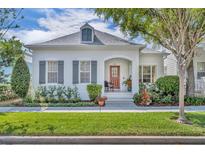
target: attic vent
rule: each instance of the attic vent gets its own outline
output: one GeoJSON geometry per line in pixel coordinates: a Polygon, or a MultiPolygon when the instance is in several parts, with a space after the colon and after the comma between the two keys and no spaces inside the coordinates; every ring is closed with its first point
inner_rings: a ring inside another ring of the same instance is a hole
{"type": "Polygon", "coordinates": [[[90,28],[83,28],[82,31],[82,42],[93,42],[93,30],[90,28]]]}

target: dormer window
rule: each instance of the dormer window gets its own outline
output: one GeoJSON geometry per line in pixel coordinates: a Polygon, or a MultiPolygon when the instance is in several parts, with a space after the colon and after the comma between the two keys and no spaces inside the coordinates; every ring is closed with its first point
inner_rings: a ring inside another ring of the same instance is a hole
{"type": "Polygon", "coordinates": [[[92,42],[92,29],[88,28],[84,28],[83,30],[82,28],[82,41],[85,42],[92,42]]]}
{"type": "Polygon", "coordinates": [[[87,23],[85,24],[80,28],[81,32],[81,42],[84,43],[90,43],[94,42],[94,28],[87,23]]]}

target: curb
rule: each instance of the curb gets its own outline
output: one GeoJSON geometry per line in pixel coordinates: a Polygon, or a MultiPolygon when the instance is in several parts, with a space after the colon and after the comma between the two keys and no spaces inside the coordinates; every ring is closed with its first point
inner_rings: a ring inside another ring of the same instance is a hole
{"type": "Polygon", "coordinates": [[[197,136],[0,136],[0,144],[205,144],[205,136],[195,137],[197,136]]]}

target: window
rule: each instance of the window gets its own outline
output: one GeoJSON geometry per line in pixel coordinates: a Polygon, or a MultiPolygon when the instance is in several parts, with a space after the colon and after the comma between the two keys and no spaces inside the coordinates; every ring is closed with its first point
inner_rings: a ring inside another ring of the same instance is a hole
{"type": "Polygon", "coordinates": [[[57,83],[58,79],[58,62],[56,61],[48,61],[48,83],[57,83]]]}
{"type": "Polygon", "coordinates": [[[198,62],[197,65],[197,79],[201,79],[201,77],[205,77],[205,62],[198,62]]]}
{"type": "Polygon", "coordinates": [[[152,65],[148,65],[146,66],[140,66],[139,69],[139,82],[150,83],[152,83],[156,81],[156,66],[152,65]]]}
{"type": "Polygon", "coordinates": [[[82,41],[89,42],[93,41],[92,40],[92,29],[88,28],[84,28],[83,30],[82,28],[82,41]]]}
{"type": "Polygon", "coordinates": [[[91,70],[90,66],[91,68],[90,63],[90,61],[80,61],[80,83],[90,83],[90,77],[91,75],[90,74],[91,70]]]}

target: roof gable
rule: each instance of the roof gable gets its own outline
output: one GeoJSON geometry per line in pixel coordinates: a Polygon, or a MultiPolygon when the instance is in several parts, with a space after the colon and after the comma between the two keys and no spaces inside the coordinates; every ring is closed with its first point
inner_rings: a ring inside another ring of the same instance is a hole
{"type": "Polygon", "coordinates": [[[30,46],[36,46],[34,45],[43,46],[62,45],[141,45],[143,44],[139,44],[131,42],[116,36],[105,32],[100,31],[95,29],[87,23],[80,28],[80,31],[81,29],[86,27],[93,28],[94,38],[93,42],[91,43],[82,42],[81,39],[81,31],[67,35],[50,40],[45,42],[33,44],[27,45],[30,46]]]}

